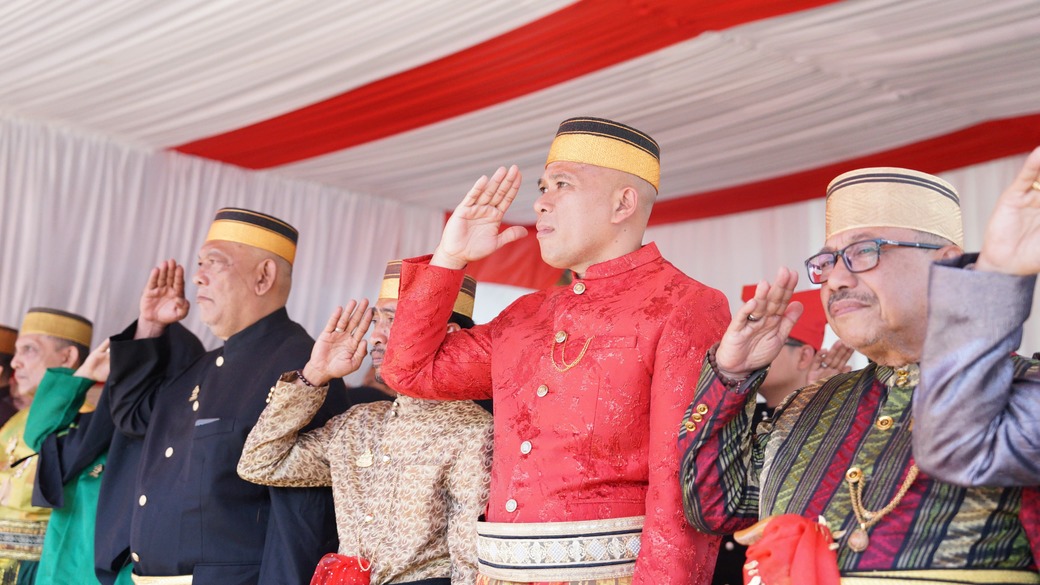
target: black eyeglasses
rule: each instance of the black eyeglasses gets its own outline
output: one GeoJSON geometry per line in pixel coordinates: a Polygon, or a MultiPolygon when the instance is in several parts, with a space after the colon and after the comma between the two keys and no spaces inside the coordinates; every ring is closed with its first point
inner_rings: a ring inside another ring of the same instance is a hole
{"type": "Polygon", "coordinates": [[[821,284],[827,282],[839,256],[841,257],[848,270],[853,273],[859,273],[871,270],[878,265],[882,246],[888,246],[909,247],[921,249],[935,250],[943,247],[939,245],[915,242],[906,242],[883,239],[869,239],[855,242],[836,252],[821,252],[807,259],[805,263],[810,282],[814,284],[821,284]]]}

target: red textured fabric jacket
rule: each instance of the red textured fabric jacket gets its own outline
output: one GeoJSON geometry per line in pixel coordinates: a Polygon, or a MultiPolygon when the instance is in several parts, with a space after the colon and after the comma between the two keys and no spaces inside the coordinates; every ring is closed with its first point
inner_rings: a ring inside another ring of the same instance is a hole
{"type": "Polygon", "coordinates": [[[636,584],[693,584],[710,583],[718,539],[694,531],[683,518],[678,478],[678,453],[675,437],[686,406],[692,398],[705,349],[720,338],[730,318],[725,295],[691,279],[662,258],[655,244],[649,244],[630,254],[590,267],[584,277],[567,286],[522,296],[490,323],[447,335],[445,329],[464,272],[429,266],[427,257],[408,260],[403,264],[400,299],[382,373],[389,386],[404,394],[432,399],[494,399],[495,439],[488,521],[529,523],[589,520],[646,515],[634,580],[636,584]]]}

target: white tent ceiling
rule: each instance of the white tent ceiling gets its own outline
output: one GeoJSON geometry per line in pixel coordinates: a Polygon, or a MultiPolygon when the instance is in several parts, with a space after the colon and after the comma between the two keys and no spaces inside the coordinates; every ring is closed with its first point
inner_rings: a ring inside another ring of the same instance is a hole
{"type": "MultiPolygon", "coordinates": [[[[839,2],[730,2],[734,27],[708,31],[717,2],[589,2],[493,0],[388,1],[298,0],[276,2],[115,0],[65,3],[13,0],[0,7],[0,109],[13,114],[80,128],[153,149],[176,148],[354,191],[449,210],[475,178],[502,164],[519,163],[531,193],[557,122],[574,114],[613,117],[650,132],[663,145],[663,200],[673,199],[793,174],[942,137],[993,120],[1017,118],[1036,127],[1040,105],[1040,2],[1031,0],[850,0],[839,2]],[[511,98],[484,106],[466,80],[501,81],[499,67],[553,80],[555,60],[581,64],[584,57],[566,52],[584,34],[596,43],[625,45],[633,31],[616,27],[626,19],[660,34],[684,26],[690,37],[538,89],[538,79],[516,79],[533,85],[511,98]],[[371,84],[382,84],[388,96],[407,97],[436,111],[454,103],[456,113],[431,122],[396,118],[398,103],[371,103],[372,123],[401,122],[406,129],[315,156],[308,147],[367,123],[363,120],[313,120],[306,108],[335,98],[350,111],[351,97],[372,99],[371,84]],[[258,137],[280,163],[252,165],[242,148],[204,141],[221,135],[245,142],[258,137]],[[546,56],[523,44],[551,25],[565,34],[546,56]],[[467,50],[477,67],[458,71],[442,60],[467,50]],[[509,41],[525,49],[505,58],[484,46],[509,41]],[[406,90],[425,74],[419,91],[413,96],[406,90]],[[580,21],[592,12],[605,20],[580,21]]],[[[525,203],[511,213],[510,221],[530,224],[534,214],[525,203]]],[[[977,162],[1009,154],[991,146],[973,155],[977,162]]],[[[930,161],[937,171],[949,169],[938,153],[930,161]]],[[[819,196],[814,192],[787,196],[789,200],[819,196]]]]}

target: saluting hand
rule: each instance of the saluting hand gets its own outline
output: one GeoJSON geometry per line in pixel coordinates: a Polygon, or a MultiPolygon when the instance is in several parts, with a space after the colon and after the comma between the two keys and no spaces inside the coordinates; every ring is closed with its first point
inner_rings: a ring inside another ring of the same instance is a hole
{"type": "Polygon", "coordinates": [[[798,279],[797,273],[785,267],[781,267],[774,282],[770,284],[765,281],[759,282],[754,296],[737,311],[725,333],[716,352],[716,363],[722,375],[736,379],[746,378],[750,373],[771,363],[780,352],[793,326],[804,310],[800,302],[790,300],[798,279]]]}
{"type": "Polygon", "coordinates": [[[189,311],[190,305],[185,296],[184,268],[172,259],[161,262],[151,271],[140,300],[138,321],[135,339],[158,337],[167,325],[178,322],[186,317],[189,311]]]}
{"type": "Polygon", "coordinates": [[[976,265],[976,269],[1020,275],[1040,274],[1040,148],[1036,148],[1029,156],[1017,177],[998,199],[986,229],[983,245],[976,265]]]}
{"type": "Polygon", "coordinates": [[[367,352],[367,342],[363,339],[373,319],[373,312],[368,309],[369,301],[363,298],[360,303],[352,299],[345,307],[337,307],[333,312],[326,326],[316,341],[310,358],[303,370],[303,374],[307,381],[317,386],[322,386],[328,383],[331,379],[343,377],[355,371],[360,367],[367,352]]]}
{"type": "Polygon", "coordinates": [[[104,383],[107,379],[109,374],[110,361],[109,356],[109,348],[110,340],[107,338],[93,350],[90,353],[79,368],[73,373],[77,377],[87,378],[96,382],[104,383]]]}
{"type": "Polygon", "coordinates": [[[845,373],[851,371],[851,367],[847,363],[853,354],[853,349],[844,344],[841,340],[837,340],[828,350],[822,349],[815,355],[809,370],[807,380],[810,384],[823,381],[839,373],[845,373]]]}
{"type": "Polygon", "coordinates": [[[521,175],[517,166],[513,165],[508,170],[501,166],[490,178],[483,176],[477,181],[447,221],[441,240],[431,260],[431,265],[457,269],[463,268],[470,262],[484,258],[503,246],[525,236],[527,232],[525,227],[513,226],[499,233],[504,214],[515,198],[521,183],[521,175]]]}

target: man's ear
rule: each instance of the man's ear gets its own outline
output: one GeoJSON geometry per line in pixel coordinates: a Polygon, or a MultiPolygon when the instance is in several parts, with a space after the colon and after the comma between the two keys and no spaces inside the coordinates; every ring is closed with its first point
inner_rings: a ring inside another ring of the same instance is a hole
{"type": "Polygon", "coordinates": [[[964,254],[963,249],[958,246],[951,244],[944,247],[938,250],[939,256],[939,260],[948,260],[959,257],[964,254]]]}
{"type": "Polygon", "coordinates": [[[612,223],[620,223],[626,220],[634,214],[638,208],[640,195],[634,187],[630,186],[626,186],[615,191],[614,207],[612,219],[612,223]]]}
{"type": "Polygon", "coordinates": [[[461,330],[461,328],[457,323],[453,322],[449,322],[447,325],[447,333],[453,333],[457,331],[461,330]]]}
{"type": "Polygon", "coordinates": [[[61,366],[71,368],[76,368],[82,362],[79,348],[73,345],[69,345],[62,349],[63,358],[61,366]]]}
{"type": "Polygon", "coordinates": [[[257,266],[255,284],[255,293],[259,296],[263,296],[274,287],[278,275],[276,263],[273,259],[268,258],[261,261],[257,266]]]}
{"type": "Polygon", "coordinates": [[[812,346],[806,344],[799,346],[798,350],[799,352],[797,364],[797,368],[800,370],[808,370],[812,365],[813,359],[815,358],[816,352],[812,346]]]}

